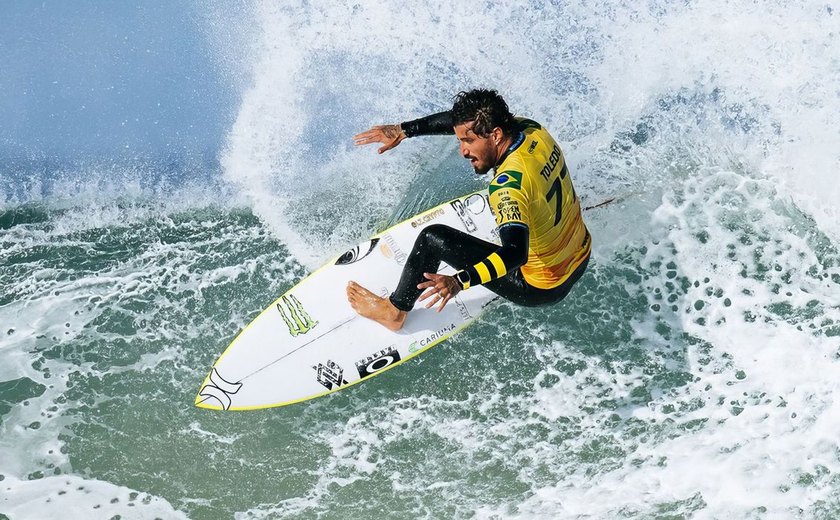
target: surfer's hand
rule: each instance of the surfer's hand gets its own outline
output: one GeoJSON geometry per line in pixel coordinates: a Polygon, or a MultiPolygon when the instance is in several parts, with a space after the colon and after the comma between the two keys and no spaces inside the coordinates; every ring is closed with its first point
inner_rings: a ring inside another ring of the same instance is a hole
{"type": "Polygon", "coordinates": [[[353,137],[354,144],[358,146],[373,143],[381,143],[384,145],[377,150],[380,154],[397,146],[406,136],[399,125],[380,125],[358,134],[353,137]]]}
{"type": "Polygon", "coordinates": [[[452,276],[444,275],[433,273],[424,273],[424,275],[429,281],[418,284],[418,289],[428,289],[418,298],[422,301],[434,296],[434,298],[424,307],[429,308],[440,302],[437,312],[442,311],[448,301],[456,295],[461,289],[456,279],[452,276]]]}

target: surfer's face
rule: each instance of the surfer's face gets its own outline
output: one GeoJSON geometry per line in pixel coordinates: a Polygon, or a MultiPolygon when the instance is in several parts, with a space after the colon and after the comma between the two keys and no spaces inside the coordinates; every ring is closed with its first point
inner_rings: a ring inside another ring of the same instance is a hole
{"type": "Polygon", "coordinates": [[[498,155],[498,136],[495,134],[500,132],[499,128],[495,129],[489,136],[482,137],[473,132],[474,122],[467,122],[454,127],[455,132],[460,144],[460,151],[461,155],[469,160],[476,174],[482,175],[486,173],[495,166],[498,155]]]}

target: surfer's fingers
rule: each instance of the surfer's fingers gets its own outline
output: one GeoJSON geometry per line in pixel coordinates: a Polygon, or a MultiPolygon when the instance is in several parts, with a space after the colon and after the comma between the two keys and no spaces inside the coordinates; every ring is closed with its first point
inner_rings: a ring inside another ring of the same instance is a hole
{"type": "Polygon", "coordinates": [[[444,297],[441,301],[440,305],[437,310],[437,312],[441,312],[452,297],[451,295],[444,297]]]}
{"type": "Polygon", "coordinates": [[[433,287],[437,283],[434,281],[426,281],[428,282],[423,282],[417,285],[418,290],[419,289],[424,289],[433,287]]]}
{"type": "Polygon", "coordinates": [[[431,300],[428,304],[425,305],[426,310],[427,309],[432,307],[441,301],[442,297],[438,294],[436,298],[431,300]]]}
{"type": "Polygon", "coordinates": [[[433,288],[430,288],[426,291],[420,296],[419,300],[422,301],[437,293],[437,289],[433,288]]]}
{"type": "Polygon", "coordinates": [[[369,144],[375,142],[386,142],[388,138],[386,136],[382,130],[372,129],[365,132],[358,134],[353,137],[353,140],[356,145],[360,145],[369,144]]]}
{"type": "Polygon", "coordinates": [[[439,303],[441,303],[437,310],[438,313],[443,309],[451,297],[450,295],[445,297],[438,293],[435,299],[431,300],[424,308],[430,308],[439,303]]]}
{"type": "Polygon", "coordinates": [[[429,288],[434,287],[439,285],[440,281],[440,275],[432,273],[424,273],[424,275],[428,281],[423,282],[419,283],[417,287],[421,289],[429,288]]]}
{"type": "Polygon", "coordinates": [[[383,125],[376,125],[366,130],[355,135],[354,139],[362,137],[368,137],[376,135],[383,135],[385,134],[384,130],[385,126],[383,125]]]}
{"type": "Polygon", "coordinates": [[[405,138],[405,134],[395,125],[380,125],[372,128],[364,132],[355,135],[353,138],[355,144],[360,145],[369,144],[375,142],[383,143],[385,145],[379,150],[384,151],[390,149],[396,146],[405,138]]]}
{"type": "Polygon", "coordinates": [[[373,134],[372,130],[367,130],[369,131],[362,132],[353,136],[353,141],[358,143],[363,142],[370,140],[373,134]]]}
{"type": "Polygon", "coordinates": [[[379,139],[374,137],[369,137],[367,138],[354,140],[354,144],[358,146],[360,146],[374,143],[378,143],[383,142],[383,139],[379,139]]]}

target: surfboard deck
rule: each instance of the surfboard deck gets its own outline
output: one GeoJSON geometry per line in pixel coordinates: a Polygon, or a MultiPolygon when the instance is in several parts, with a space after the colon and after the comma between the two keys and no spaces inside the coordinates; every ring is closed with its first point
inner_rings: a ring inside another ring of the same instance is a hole
{"type": "MultiPolygon", "coordinates": [[[[243,329],[217,360],[201,386],[195,401],[197,407],[220,410],[249,410],[283,406],[333,393],[374,377],[442,342],[473,322],[486,306],[499,297],[480,285],[461,292],[440,312],[418,303],[408,316],[402,329],[396,333],[355,313],[346,298],[346,286],[350,279],[383,296],[390,294],[396,286],[408,255],[420,230],[432,224],[445,224],[491,242],[500,243],[487,195],[484,191],[470,194],[429,209],[388,229],[337,257],[305,278],[275,301],[243,329]]],[[[442,263],[439,273],[454,274],[454,268],[442,263]]]]}

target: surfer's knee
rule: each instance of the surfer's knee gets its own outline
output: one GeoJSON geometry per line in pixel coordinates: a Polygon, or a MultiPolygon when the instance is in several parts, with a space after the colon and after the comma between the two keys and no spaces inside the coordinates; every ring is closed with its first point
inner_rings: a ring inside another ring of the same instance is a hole
{"type": "Polygon", "coordinates": [[[432,224],[423,229],[418,236],[415,245],[422,247],[433,247],[440,249],[447,246],[447,237],[452,229],[452,228],[443,224],[432,224]]]}

